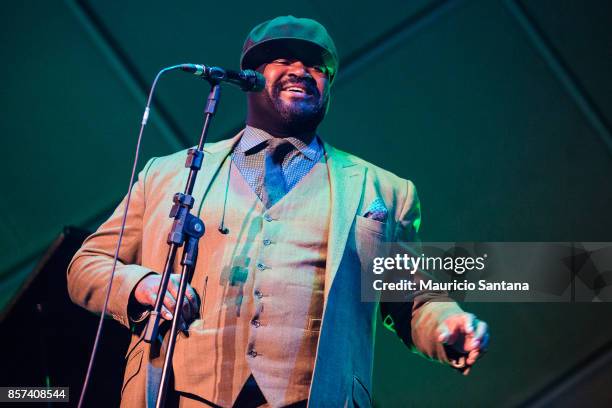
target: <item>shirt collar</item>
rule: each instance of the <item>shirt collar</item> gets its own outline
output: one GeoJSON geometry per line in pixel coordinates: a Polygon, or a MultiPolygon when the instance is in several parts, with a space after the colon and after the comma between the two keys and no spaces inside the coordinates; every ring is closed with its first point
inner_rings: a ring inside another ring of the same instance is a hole
{"type": "MultiPolygon", "coordinates": [[[[235,150],[242,153],[248,152],[251,149],[272,138],[273,136],[261,129],[249,126],[246,126],[245,130],[235,150]]],[[[311,160],[316,160],[322,150],[322,146],[319,141],[317,136],[315,136],[308,145],[301,140],[293,137],[286,138],[294,147],[306,157],[311,160]]]]}

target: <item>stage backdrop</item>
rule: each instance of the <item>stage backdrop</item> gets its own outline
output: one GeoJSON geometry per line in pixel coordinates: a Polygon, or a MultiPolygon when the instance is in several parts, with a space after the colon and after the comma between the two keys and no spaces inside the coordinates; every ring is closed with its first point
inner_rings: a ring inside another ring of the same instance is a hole
{"type": "MultiPolygon", "coordinates": [[[[66,224],[95,229],[125,193],[146,91],[159,68],[185,61],[237,68],[242,41],[253,24],[280,14],[313,17],[324,23],[334,38],[341,56],[339,76],[333,88],[331,110],[320,133],[327,141],[416,182],[423,208],[422,236],[425,241],[483,240],[488,241],[612,241],[612,140],[610,130],[612,110],[611,6],[605,1],[510,0],[506,1],[322,1],[281,2],[129,1],[13,1],[4,5],[0,17],[2,89],[0,131],[2,138],[0,221],[0,306],[4,309],[41,254],[66,224]]],[[[608,346],[612,336],[609,304],[557,305],[484,304],[465,306],[489,322],[493,339],[490,353],[467,379],[409,353],[389,332],[378,330],[374,396],[376,407],[447,405],[456,400],[475,406],[516,405],[542,398],[608,346]]],[[[154,155],[164,155],[197,143],[208,84],[176,72],[161,81],[143,145],[141,164],[154,155]]],[[[226,86],[211,132],[211,141],[231,137],[242,127],[246,100],[241,92],[226,86]]]]}

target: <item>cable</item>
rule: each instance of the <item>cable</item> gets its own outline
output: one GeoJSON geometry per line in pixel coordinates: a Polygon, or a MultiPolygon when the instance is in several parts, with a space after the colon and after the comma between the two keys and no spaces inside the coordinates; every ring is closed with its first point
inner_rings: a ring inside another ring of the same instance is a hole
{"type": "Polygon", "coordinates": [[[229,163],[226,181],[226,185],[224,197],[223,208],[221,220],[219,225],[218,230],[221,234],[225,235],[229,233],[229,229],[225,226],[226,206],[227,203],[229,186],[230,182],[231,170],[233,162],[234,152],[234,148],[233,146],[231,155],[229,156],[230,160],[230,165],[229,163]]]}
{"type": "Polygon", "coordinates": [[[144,113],[142,118],[141,125],[137,141],[132,168],[121,226],[114,256],[112,269],[109,281],[105,300],[100,317],[96,335],[90,358],[88,367],[79,400],[78,408],[82,408],[85,396],[90,379],[98,347],[102,332],[104,320],[111,291],[120,248],[124,232],[131,197],[132,189],[136,172],[144,128],[146,126],[149,116],[152,97],[158,81],[162,74],[170,71],[180,69],[181,65],[174,65],[163,69],[158,72],[154,80],[149,93],[144,113]]]}

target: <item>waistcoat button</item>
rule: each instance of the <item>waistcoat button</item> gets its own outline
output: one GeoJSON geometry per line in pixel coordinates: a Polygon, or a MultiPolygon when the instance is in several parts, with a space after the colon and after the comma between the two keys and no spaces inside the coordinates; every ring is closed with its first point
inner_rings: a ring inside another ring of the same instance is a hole
{"type": "Polygon", "coordinates": [[[263,263],[260,262],[256,264],[257,269],[258,269],[263,271],[266,267],[263,263]]]}
{"type": "Polygon", "coordinates": [[[271,240],[269,239],[264,239],[263,242],[264,245],[267,246],[271,244],[271,240]]]}
{"type": "Polygon", "coordinates": [[[264,216],[264,220],[268,222],[271,222],[272,221],[272,217],[268,214],[265,214],[264,216]]]}

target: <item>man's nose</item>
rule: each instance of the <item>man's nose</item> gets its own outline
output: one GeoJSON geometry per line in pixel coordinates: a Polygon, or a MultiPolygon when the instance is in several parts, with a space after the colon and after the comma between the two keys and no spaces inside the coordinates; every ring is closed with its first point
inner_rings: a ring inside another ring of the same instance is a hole
{"type": "Polygon", "coordinates": [[[292,74],[299,77],[311,77],[311,75],[308,70],[306,66],[300,61],[295,61],[288,66],[288,74],[290,75],[292,74]]]}

